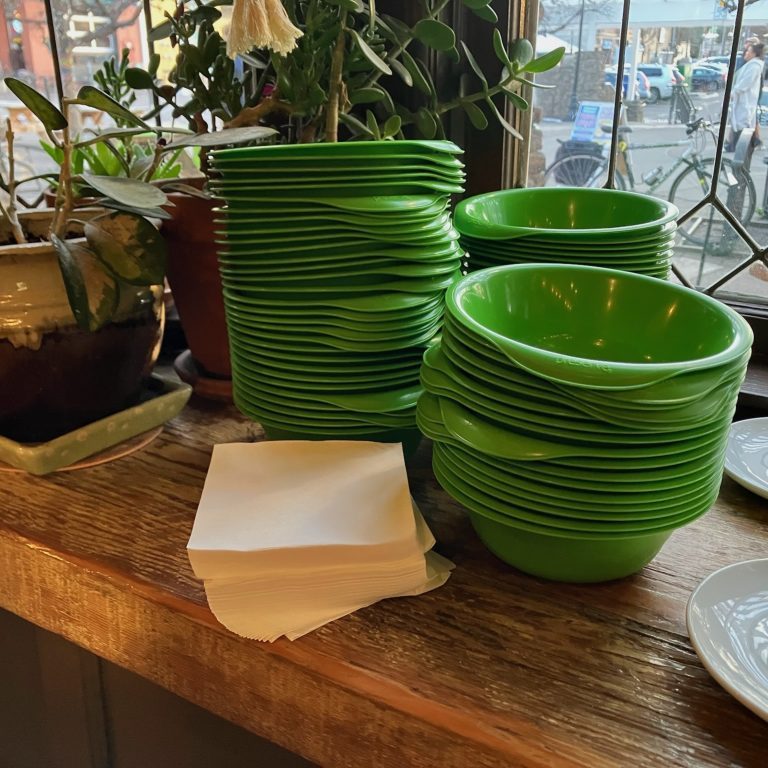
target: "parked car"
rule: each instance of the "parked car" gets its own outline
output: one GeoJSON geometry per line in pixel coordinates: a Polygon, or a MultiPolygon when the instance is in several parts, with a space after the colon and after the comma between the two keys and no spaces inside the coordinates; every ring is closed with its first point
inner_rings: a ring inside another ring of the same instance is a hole
{"type": "Polygon", "coordinates": [[[666,99],[671,97],[673,92],[672,88],[677,82],[674,72],[674,66],[667,64],[639,64],[638,71],[643,73],[648,78],[650,95],[649,98],[650,103],[655,103],[662,99],[666,99]]]}
{"type": "MultiPolygon", "coordinates": [[[[695,63],[694,67],[698,65],[715,66],[727,73],[727,72],[730,67],[730,56],[724,55],[719,56],[713,56],[707,57],[695,63]]],[[[742,53],[738,53],[736,60],[736,69],[738,69],[742,66],[744,62],[742,53]]]]}
{"type": "MultiPolygon", "coordinates": [[[[646,75],[638,70],[636,78],[637,87],[636,90],[636,97],[641,100],[647,100],[651,98],[650,88],[650,84],[646,75]]],[[[616,87],[616,78],[617,74],[615,70],[606,70],[604,75],[606,84],[616,87]]],[[[623,95],[626,97],[628,89],[629,79],[629,73],[625,71],[623,78],[623,95]]]]}
{"type": "Polygon", "coordinates": [[[727,73],[714,66],[696,64],[692,68],[690,79],[692,89],[696,91],[704,91],[715,92],[724,87],[727,75],[727,73]]]}

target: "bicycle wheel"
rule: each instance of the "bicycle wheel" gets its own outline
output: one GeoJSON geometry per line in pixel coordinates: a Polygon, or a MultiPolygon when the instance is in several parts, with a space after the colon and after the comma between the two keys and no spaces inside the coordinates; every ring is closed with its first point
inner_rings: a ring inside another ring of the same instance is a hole
{"type": "Polygon", "coordinates": [[[550,165],[544,173],[543,186],[548,187],[566,186],[579,187],[600,187],[604,185],[607,178],[607,164],[604,159],[595,155],[585,154],[575,154],[561,158],[550,165]]]}
{"type": "MultiPolygon", "coordinates": [[[[724,159],[722,163],[718,185],[719,192],[727,192],[724,200],[727,207],[746,228],[755,212],[756,202],[756,191],[751,175],[743,170],[735,171],[730,160],[724,159]],[[734,194],[728,194],[733,186],[734,194]]],[[[709,158],[696,165],[692,165],[683,170],[672,183],[669,195],[669,201],[675,204],[683,214],[693,208],[711,189],[713,159],[709,158]]],[[[684,239],[699,246],[720,243],[725,228],[733,231],[721,215],[715,214],[711,205],[706,205],[681,225],[678,230],[684,239]]]]}

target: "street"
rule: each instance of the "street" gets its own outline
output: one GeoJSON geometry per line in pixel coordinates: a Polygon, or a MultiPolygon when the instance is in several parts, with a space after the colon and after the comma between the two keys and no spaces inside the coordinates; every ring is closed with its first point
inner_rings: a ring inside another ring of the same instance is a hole
{"type": "MultiPolygon", "coordinates": [[[[667,172],[689,146],[685,124],[669,124],[670,105],[668,100],[646,105],[643,123],[630,123],[632,131],[629,135],[630,153],[635,179],[635,192],[651,193],[649,187],[642,179],[658,166],[667,172]],[[652,145],[681,142],[680,146],[659,148],[652,145]]],[[[687,279],[696,285],[705,286],[713,283],[744,259],[750,252],[746,244],[739,240],[728,255],[702,254],[702,249],[683,241],[676,247],[675,262],[687,279]]],[[[758,242],[768,244],[768,219],[762,219],[763,199],[766,190],[768,126],[763,128],[763,145],[756,149],[752,159],[751,172],[756,192],[756,210],[748,230],[758,242]]],[[[553,162],[560,142],[570,139],[573,123],[545,118],[539,124],[542,134],[542,150],[546,158],[546,168],[553,162]]],[[[698,115],[714,123],[719,122],[722,105],[722,94],[694,94],[694,103],[701,108],[698,115]]],[[[766,298],[766,284],[745,273],[729,282],[726,289],[737,293],[766,298]]],[[[682,170],[683,166],[652,192],[656,196],[667,199],[672,184],[682,170]]],[[[713,139],[706,135],[705,143],[698,145],[703,157],[715,157],[715,144],[713,139]]]]}

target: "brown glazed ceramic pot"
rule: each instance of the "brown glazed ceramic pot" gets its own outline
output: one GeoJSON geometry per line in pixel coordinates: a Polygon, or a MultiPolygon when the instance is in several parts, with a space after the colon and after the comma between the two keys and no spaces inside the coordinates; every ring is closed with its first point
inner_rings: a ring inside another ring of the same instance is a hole
{"type": "Polygon", "coordinates": [[[151,371],[159,351],[163,323],[162,286],[131,286],[122,292],[114,320],[97,331],[78,329],[69,304],[55,251],[47,242],[19,245],[0,246],[0,435],[21,442],[43,442],[129,407],[138,401],[144,381],[151,371]]]}
{"type": "Polygon", "coordinates": [[[213,208],[221,205],[221,201],[203,199],[179,193],[173,193],[168,196],[175,205],[167,209],[174,218],[163,222],[162,230],[168,245],[167,277],[192,356],[205,373],[224,378],[231,378],[231,367],[223,298],[217,256],[217,246],[214,241],[213,208]]]}

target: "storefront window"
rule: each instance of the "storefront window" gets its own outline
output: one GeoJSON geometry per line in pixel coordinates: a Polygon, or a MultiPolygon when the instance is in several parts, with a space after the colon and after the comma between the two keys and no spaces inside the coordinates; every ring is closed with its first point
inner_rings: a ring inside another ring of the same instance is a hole
{"type": "Polygon", "coordinates": [[[657,0],[617,2],[609,0],[541,0],[537,39],[538,50],[563,45],[567,50],[561,67],[538,78],[540,83],[556,85],[552,90],[536,90],[535,102],[536,141],[532,142],[528,185],[613,186],[673,200],[682,216],[675,252],[676,279],[722,298],[768,305],[768,275],[763,248],[768,244],[768,153],[768,88],[759,83],[755,92],[757,129],[746,152],[732,140],[730,106],[748,43],[768,44],[768,12],[758,3],[683,0],[673,3],[657,0]],[[611,143],[616,90],[621,88],[616,144],[611,143]],[[608,179],[610,152],[616,152],[615,175],[608,179]],[[725,208],[744,229],[730,225],[725,208]],[[627,12],[626,37],[622,37],[622,16],[627,12]],[[618,70],[621,49],[624,53],[621,76],[618,70]],[[711,182],[718,167],[716,193],[711,182]]]}

